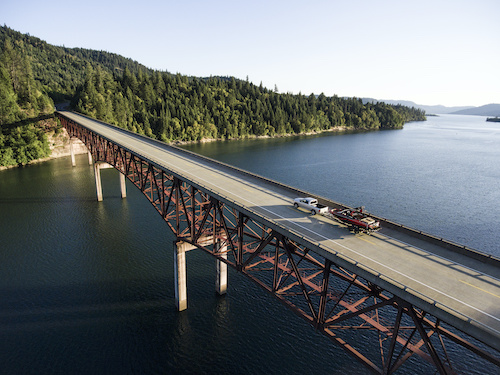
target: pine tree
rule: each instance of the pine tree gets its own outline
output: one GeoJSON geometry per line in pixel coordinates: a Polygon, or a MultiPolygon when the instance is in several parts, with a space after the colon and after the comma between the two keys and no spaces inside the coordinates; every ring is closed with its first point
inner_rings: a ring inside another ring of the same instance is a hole
{"type": "Polygon", "coordinates": [[[18,118],[19,112],[19,107],[17,104],[17,96],[13,90],[12,83],[10,77],[1,60],[0,61],[0,125],[7,124],[15,122],[18,118]]]}

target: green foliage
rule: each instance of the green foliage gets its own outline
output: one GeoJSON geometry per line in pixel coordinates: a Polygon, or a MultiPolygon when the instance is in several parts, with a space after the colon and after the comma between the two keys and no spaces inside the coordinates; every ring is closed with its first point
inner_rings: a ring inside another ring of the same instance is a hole
{"type": "Polygon", "coordinates": [[[71,99],[74,95],[78,86],[84,82],[86,66],[90,63],[95,69],[99,66],[104,70],[111,73],[121,74],[126,67],[135,74],[139,70],[149,71],[146,67],[134,61],[112,53],[85,49],[60,47],[51,45],[35,37],[15,31],[5,26],[0,26],[0,47],[9,38],[12,42],[14,49],[22,50],[24,54],[31,63],[32,75],[40,83],[43,90],[56,102],[71,99]]]}
{"type": "Polygon", "coordinates": [[[54,112],[54,107],[52,101],[43,91],[39,82],[35,80],[32,72],[30,60],[23,49],[16,48],[10,39],[5,39],[0,46],[1,53],[0,58],[0,166],[19,165],[25,164],[32,160],[38,159],[50,155],[50,149],[46,135],[43,130],[34,126],[28,119],[54,112]]]}
{"type": "Polygon", "coordinates": [[[8,129],[0,129],[0,166],[23,165],[31,161],[49,156],[51,151],[48,143],[47,136],[43,130],[32,125],[30,125],[21,127],[21,126],[8,129]]]}
{"type": "MultiPolygon", "coordinates": [[[[53,46],[41,40],[3,26],[0,30],[0,45],[2,52],[0,63],[0,125],[8,124],[54,110],[49,96],[55,100],[70,99],[73,107],[84,114],[163,141],[197,141],[205,138],[226,139],[319,132],[335,128],[358,130],[400,129],[406,121],[425,120],[425,112],[414,108],[388,105],[380,102],[363,104],[361,99],[308,95],[279,94],[276,87],[272,90],[230,77],[197,78],[150,70],[136,62],[108,52],[53,46]]],[[[29,127],[19,129],[4,126],[0,132],[0,165],[22,164],[47,150],[43,136],[29,127]]]]}
{"type": "Polygon", "coordinates": [[[17,96],[14,91],[11,80],[10,76],[7,70],[3,65],[0,58],[0,125],[2,124],[15,122],[18,118],[20,114],[20,109],[17,103],[17,96]]]}
{"type": "Polygon", "coordinates": [[[339,127],[357,130],[400,129],[406,121],[425,119],[425,113],[418,109],[381,103],[364,105],[360,99],[319,96],[311,95],[307,97],[303,95],[280,94],[249,82],[230,78],[211,77],[206,79],[156,72],[151,74],[140,71],[135,75],[126,68],[122,76],[113,76],[104,70],[87,67],[87,75],[84,83],[78,91],[74,103],[77,110],[85,114],[164,141],[198,141],[205,138],[222,139],[243,138],[253,136],[296,134],[310,132],[319,132],[339,127]]]}

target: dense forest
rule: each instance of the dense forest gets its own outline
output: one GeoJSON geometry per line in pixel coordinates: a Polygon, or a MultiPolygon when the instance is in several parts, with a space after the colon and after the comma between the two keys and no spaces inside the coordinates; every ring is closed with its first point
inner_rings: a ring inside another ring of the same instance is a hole
{"type": "Polygon", "coordinates": [[[30,62],[26,55],[14,48],[10,40],[6,40],[1,49],[0,62],[0,166],[5,166],[28,163],[29,161],[49,156],[50,152],[47,136],[44,130],[45,121],[31,121],[28,119],[38,118],[42,115],[53,113],[54,107],[52,100],[43,91],[40,83],[34,79],[30,62]]]}
{"type": "Polygon", "coordinates": [[[54,111],[52,101],[70,100],[74,109],[90,116],[163,141],[197,141],[205,138],[216,139],[228,139],[318,132],[336,128],[359,130],[394,129],[400,128],[408,121],[425,120],[425,111],[398,105],[363,103],[361,99],[320,95],[284,94],[244,80],[228,77],[200,78],[151,70],[132,60],[107,52],[53,46],[35,37],[19,33],[3,25],[0,29],[1,70],[0,85],[0,165],[24,164],[33,158],[45,156],[46,152],[26,152],[27,144],[36,143],[35,150],[47,150],[40,127],[34,125],[14,126],[17,122],[54,111]],[[37,136],[23,138],[22,131],[29,131],[37,136]],[[26,151],[19,152],[20,147],[26,151]]]}
{"type": "Polygon", "coordinates": [[[363,104],[361,99],[309,95],[280,94],[249,82],[232,78],[197,78],[158,72],[133,74],[126,68],[121,75],[113,75],[99,68],[95,69],[88,65],[85,82],[78,90],[73,103],[77,111],[110,123],[165,141],[197,141],[204,138],[227,139],[261,136],[270,136],[324,131],[337,127],[360,130],[390,129],[401,128],[405,122],[425,119],[425,113],[419,109],[387,105],[381,102],[363,104]]]}
{"type": "Polygon", "coordinates": [[[126,68],[135,73],[139,70],[147,72],[153,72],[135,61],[109,52],[77,48],[54,46],[36,37],[21,33],[4,26],[0,26],[0,48],[8,38],[17,50],[23,53],[30,62],[34,77],[56,103],[73,97],[77,87],[85,81],[85,70],[88,63],[97,68],[98,66],[109,72],[117,71],[122,72],[126,68]]]}

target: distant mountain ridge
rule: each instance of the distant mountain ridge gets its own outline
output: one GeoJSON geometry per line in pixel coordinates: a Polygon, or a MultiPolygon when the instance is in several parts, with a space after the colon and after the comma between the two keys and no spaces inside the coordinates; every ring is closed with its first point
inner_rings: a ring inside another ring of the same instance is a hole
{"type": "Polygon", "coordinates": [[[489,104],[477,107],[473,106],[460,106],[448,107],[440,105],[426,105],[416,104],[415,102],[404,100],[379,100],[371,98],[362,98],[364,104],[365,103],[370,102],[375,103],[379,101],[388,104],[394,105],[399,104],[410,107],[413,107],[425,110],[427,114],[456,114],[469,115],[492,116],[500,116],[500,104],[489,104]]]}
{"type": "Polygon", "coordinates": [[[500,104],[496,104],[492,103],[492,104],[483,105],[483,106],[460,110],[455,112],[452,114],[472,115],[489,116],[500,117],[500,104]]]}

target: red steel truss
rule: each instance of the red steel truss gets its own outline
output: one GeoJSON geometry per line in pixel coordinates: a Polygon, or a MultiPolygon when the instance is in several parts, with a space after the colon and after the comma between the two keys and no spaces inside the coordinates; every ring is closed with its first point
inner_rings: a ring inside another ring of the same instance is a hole
{"type": "Polygon", "coordinates": [[[179,241],[187,242],[223,261],[248,277],[309,323],[318,331],[324,334],[375,373],[392,374],[408,361],[422,360],[422,368],[442,374],[469,373],[471,369],[490,367],[495,371],[500,364],[497,352],[407,302],[335,263],[313,252],[305,245],[290,239],[286,232],[271,228],[240,211],[211,192],[199,188],[133,153],[60,115],[61,122],[71,136],[81,139],[92,154],[94,161],[102,161],[111,164],[141,190],[166,222],[179,241]],[[207,245],[206,238],[212,238],[211,243],[207,245]]]}

